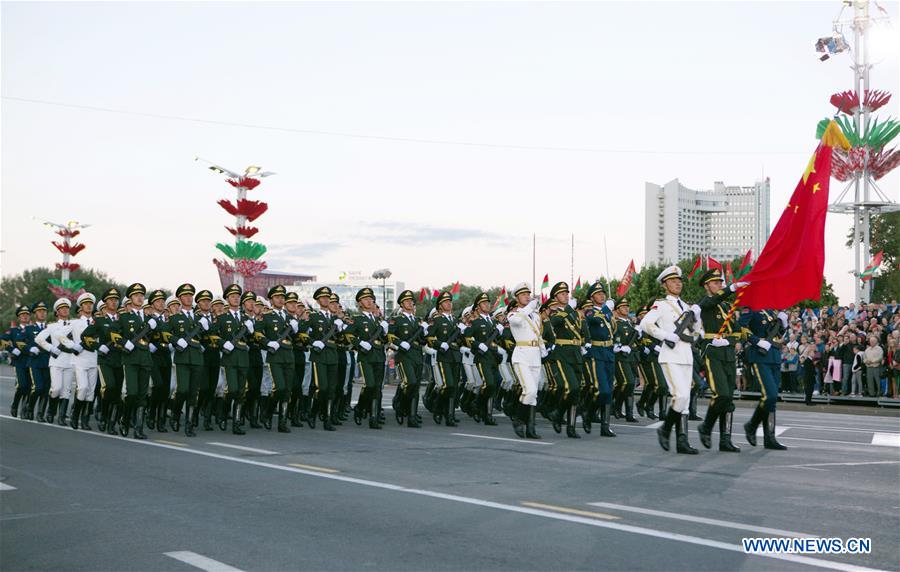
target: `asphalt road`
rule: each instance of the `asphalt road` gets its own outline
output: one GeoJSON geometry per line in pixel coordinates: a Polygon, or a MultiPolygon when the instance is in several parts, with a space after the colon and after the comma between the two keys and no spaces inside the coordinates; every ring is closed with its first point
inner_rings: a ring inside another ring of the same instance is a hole
{"type": "MultiPolygon", "coordinates": [[[[4,570],[477,570],[720,570],[900,569],[900,418],[788,411],[779,414],[785,453],[749,447],[740,434],[734,441],[744,449],[739,455],[706,450],[693,457],[662,452],[647,419],[636,425],[616,424],[617,439],[601,438],[596,432],[573,441],[539,422],[542,441],[516,440],[506,418],[489,428],[465,418],[458,428],[437,427],[426,415],[423,429],[399,428],[391,418],[382,432],[346,423],[333,433],[303,428],[286,435],[257,429],[242,437],[215,430],[188,439],[182,434],[148,432],[151,439],[143,442],[8,418],[12,382],[5,367],[0,380],[0,566],[4,570]],[[871,554],[748,556],[741,547],[742,537],[803,536],[872,538],[871,554]]],[[[749,417],[749,408],[738,408],[736,423],[749,417]]]]}

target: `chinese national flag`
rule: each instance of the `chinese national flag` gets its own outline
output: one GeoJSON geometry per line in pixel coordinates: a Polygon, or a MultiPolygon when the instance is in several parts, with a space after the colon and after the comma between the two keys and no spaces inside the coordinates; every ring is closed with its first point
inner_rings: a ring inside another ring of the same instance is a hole
{"type": "Polygon", "coordinates": [[[837,124],[831,121],[788,203],[751,271],[742,280],[751,284],[741,290],[737,303],[755,310],[788,308],[805,299],[819,300],[824,269],[824,232],[831,172],[832,147],[839,146],[847,149],[851,146],[837,124]]]}

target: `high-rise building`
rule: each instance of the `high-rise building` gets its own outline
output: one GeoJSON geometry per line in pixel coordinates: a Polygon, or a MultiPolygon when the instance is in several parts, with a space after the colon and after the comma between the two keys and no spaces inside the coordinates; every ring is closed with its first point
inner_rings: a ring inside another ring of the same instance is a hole
{"type": "Polygon", "coordinates": [[[662,186],[647,182],[645,188],[645,264],[655,264],[674,262],[700,254],[709,255],[721,261],[742,256],[751,248],[755,256],[759,255],[770,233],[770,180],[766,179],[751,186],[727,186],[722,182],[715,182],[713,190],[699,191],[686,188],[676,178],[662,186]]]}

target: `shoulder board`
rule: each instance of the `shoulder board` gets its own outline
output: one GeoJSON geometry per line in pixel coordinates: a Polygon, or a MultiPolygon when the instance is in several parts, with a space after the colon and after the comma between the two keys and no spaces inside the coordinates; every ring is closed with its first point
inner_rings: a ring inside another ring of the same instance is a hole
{"type": "Polygon", "coordinates": [[[554,315],[560,317],[567,317],[568,315],[566,311],[562,310],[559,310],[555,312],[554,315]]]}

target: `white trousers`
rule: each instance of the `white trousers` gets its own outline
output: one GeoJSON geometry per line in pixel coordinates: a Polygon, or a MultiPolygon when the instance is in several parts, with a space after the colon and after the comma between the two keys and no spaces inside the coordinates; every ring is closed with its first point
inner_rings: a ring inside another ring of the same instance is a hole
{"type": "Polygon", "coordinates": [[[85,368],[77,367],[74,370],[76,398],[81,401],[93,401],[97,384],[98,374],[98,367],[89,367],[85,368]]]}
{"type": "Polygon", "coordinates": [[[56,367],[54,366],[49,368],[51,381],[50,394],[50,398],[55,398],[70,399],[74,382],[74,369],[71,367],[56,367]]]}
{"type": "Polygon", "coordinates": [[[522,392],[520,398],[521,403],[528,406],[533,406],[537,405],[537,395],[540,377],[543,369],[541,365],[533,366],[521,363],[514,363],[513,366],[519,381],[522,392]]]}
{"type": "Polygon", "coordinates": [[[313,369],[309,360],[309,352],[305,352],[305,361],[304,374],[302,382],[302,394],[305,396],[309,396],[312,376],[312,369],[313,369]]]}
{"type": "Polygon", "coordinates": [[[474,364],[463,363],[463,369],[465,374],[466,380],[465,386],[467,390],[478,393],[482,385],[482,380],[474,364]]]}
{"type": "Polygon", "coordinates": [[[665,379],[671,398],[670,406],[675,412],[682,413],[688,409],[692,382],[693,370],[692,364],[661,363],[665,379]]]}
{"type": "Polygon", "coordinates": [[[508,361],[504,361],[499,364],[498,368],[501,376],[501,389],[508,392],[516,382],[516,378],[513,372],[511,365],[508,361]]]}

